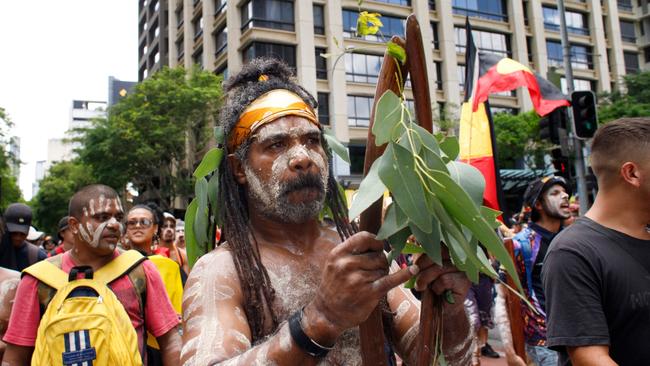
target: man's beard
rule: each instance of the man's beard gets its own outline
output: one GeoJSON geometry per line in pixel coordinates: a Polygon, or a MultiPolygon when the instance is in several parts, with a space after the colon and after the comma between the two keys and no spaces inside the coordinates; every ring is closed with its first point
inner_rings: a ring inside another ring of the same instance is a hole
{"type": "Polygon", "coordinates": [[[542,209],[545,211],[546,215],[552,218],[562,220],[568,219],[572,214],[569,212],[565,214],[560,206],[563,202],[557,203],[551,203],[546,200],[542,200],[542,209]]]}
{"type": "Polygon", "coordinates": [[[327,190],[327,182],[329,178],[329,173],[326,166],[321,168],[321,174],[301,174],[295,180],[280,182],[274,168],[274,173],[268,181],[262,181],[249,165],[243,164],[248,184],[249,199],[253,201],[251,207],[269,219],[276,221],[297,224],[304,223],[316,217],[324,206],[327,190]],[[304,189],[312,189],[318,193],[314,200],[295,203],[290,202],[289,194],[304,189]]]}

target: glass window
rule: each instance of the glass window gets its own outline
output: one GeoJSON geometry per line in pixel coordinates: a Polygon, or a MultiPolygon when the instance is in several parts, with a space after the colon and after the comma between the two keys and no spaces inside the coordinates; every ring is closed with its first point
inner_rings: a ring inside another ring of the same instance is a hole
{"type": "Polygon", "coordinates": [[[177,21],[177,28],[179,28],[183,25],[184,21],[183,7],[179,7],[175,12],[176,19],[177,21]]]}
{"type": "Polygon", "coordinates": [[[356,127],[369,127],[370,113],[372,107],[374,97],[360,96],[348,95],[348,122],[349,126],[356,127]]]}
{"type": "MultiPolygon", "coordinates": [[[[393,35],[404,36],[405,19],[401,18],[383,15],[380,19],[383,25],[376,35],[368,35],[362,38],[371,41],[379,41],[383,42],[389,40],[393,35]]],[[[343,22],[343,31],[344,37],[349,38],[356,37],[356,31],[358,15],[357,11],[348,10],[344,9],[342,14],[343,22]]]]}
{"type": "Polygon", "coordinates": [[[434,62],[435,66],[436,74],[436,89],[439,90],[443,90],[442,67],[442,63],[440,62],[434,62]]]}
{"type": "Polygon", "coordinates": [[[634,23],[632,22],[620,20],[620,24],[621,36],[623,41],[628,42],[635,43],[636,41],[636,37],[634,23]]]}
{"type": "MultiPolygon", "coordinates": [[[[582,79],[578,79],[574,78],[574,91],[577,90],[593,90],[593,82],[590,80],[582,79]]],[[[564,94],[568,94],[567,84],[566,80],[563,76],[561,79],[561,89],[564,94]]]]}
{"type": "Polygon", "coordinates": [[[314,34],[325,35],[324,7],[322,5],[313,5],[314,30],[314,34]]]}
{"type": "Polygon", "coordinates": [[[617,6],[619,10],[621,10],[631,12],[633,11],[633,5],[632,0],[617,0],[617,6]]]}
{"type": "Polygon", "coordinates": [[[215,15],[220,14],[226,11],[227,7],[227,1],[225,0],[214,0],[214,3],[215,15]]]}
{"type": "Polygon", "coordinates": [[[321,124],[326,125],[330,125],[329,108],[329,93],[321,93],[317,93],[318,108],[317,113],[318,111],[318,119],[321,124]]]}
{"type": "Polygon", "coordinates": [[[453,13],[465,16],[476,17],[498,21],[506,22],[508,19],[506,0],[453,0],[452,7],[453,5],[453,13]]]}
{"type": "Polygon", "coordinates": [[[350,174],[355,175],[359,175],[363,174],[365,158],[365,152],[366,148],[365,145],[360,145],[351,143],[348,147],[350,158],[350,174]]]}
{"type": "Polygon", "coordinates": [[[202,68],[203,64],[203,51],[201,47],[193,56],[192,59],[193,63],[197,65],[202,68]]]}
{"type": "Polygon", "coordinates": [[[183,57],[184,53],[184,43],[182,39],[181,39],[175,43],[176,46],[177,56],[179,60],[183,57]]]}
{"type": "Polygon", "coordinates": [[[296,65],[295,47],[291,45],[287,45],[271,43],[257,42],[253,42],[243,50],[243,55],[244,63],[246,63],[252,59],[258,57],[272,57],[283,61],[291,67],[295,69],[296,65]]]}
{"type": "Polygon", "coordinates": [[[466,71],[466,66],[464,65],[457,65],[457,74],[459,81],[460,90],[463,91],[464,91],[466,71]]]}
{"type": "MultiPolygon", "coordinates": [[[[585,35],[589,35],[587,15],[579,12],[566,11],[565,16],[567,27],[567,32],[575,34],[585,35]]],[[[547,30],[555,31],[559,32],[561,21],[558,9],[544,6],[543,9],[544,25],[547,30]]]]}
{"type": "MultiPolygon", "coordinates": [[[[571,44],[571,64],[574,69],[593,69],[593,58],[592,56],[591,47],[582,45],[571,44]]],[[[554,66],[560,68],[564,68],[563,51],[561,43],[547,40],[547,53],[549,64],[549,66],[554,66]]]]}
{"type": "Polygon", "coordinates": [[[201,36],[203,32],[203,20],[202,16],[198,15],[200,16],[192,21],[192,22],[194,34],[194,39],[195,39],[201,36]]]}
{"type": "MultiPolygon", "coordinates": [[[[507,35],[498,33],[494,33],[478,30],[473,30],[472,33],[473,38],[476,45],[481,51],[485,51],[491,53],[503,55],[505,57],[509,56],[510,52],[509,47],[509,40],[507,35]]],[[[466,43],[466,31],[464,27],[455,27],[455,35],[456,49],[457,53],[465,53],[466,43]]]]}
{"type": "Polygon", "coordinates": [[[411,5],[411,1],[409,0],[374,0],[376,1],[391,4],[405,6],[409,6],[411,5]]]}
{"type": "Polygon", "coordinates": [[[490,106],[490,110],[492,114],[503,113],[511,114],[512,115],[516,115],[518,114],[518,110],[517,108],[505,107],[494,106],[490,106]]]}
{"type": "Polygon", "coordinates": [[[625,64],[626,74],[633,74],[638,72],[639,70],[639,58],[637,53],[629,52],[624,52],[624,60],[625,64]]]}
{"type": "Polygon", "coordinates": [[[431,11],[437,10],[436,9],[435,0],[429,0],[428,2],[430,12],[431,11]]]}
{"type": "Polygon", "coordinates": [[[372,84],[377,83],[380,70],[383,59],[383,56],[351,53],[345,53],[346,75],[346,80],[348,81],[364,83],[370,83],[372,84]]]}
{"type": "Polygon", "coordinates": [[[433,48],[437,50],[438,48],[439,50],[439,40],[438,36],[437,23],[433,22],[430,23],[431,27],[433,36],[433,48]]]}
{"type": "Polygon", "coordinates": [[[294,14],[293,1],[277,0],[251,0],[244,3],[241,8],[242,26],[242,30],[254,27],[269,28],[291,31],[294,31],[294,14]]]}
{"type": "Polygon", "coordinates": [[[228,32],[227,27],[224,26],[215,33],[215,55],[218,55],[224,51],[227,47],[227,36],[228,32]]]}
{"type": "Polygon", "coordinates": [[[644,55],[645,61],[646,63],[650,62],[650,47],[646,47],[645,49],[644,47],[644,55]]]}
{"type": "Polygon", "coordinates": [[[317,79],[320,79],[327,80],[327,59],[321,56],[321,54],[324,54],[328,51],[324,48],[317,48],[319,47],[315,48],[316,73],[317,79]]]}

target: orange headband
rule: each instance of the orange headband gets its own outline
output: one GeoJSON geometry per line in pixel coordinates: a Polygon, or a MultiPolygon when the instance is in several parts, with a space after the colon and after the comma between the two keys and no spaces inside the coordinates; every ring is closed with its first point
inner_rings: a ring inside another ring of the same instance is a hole
{"type": "Polygon", "coordinates": [[[316,116],[312,108],[301,98],[297,94],[285,89],[275,89],[264,94],[253,101],[242,113],[236,125],[233,129],[228,140],[228,148],[230,152],[234,152],[242,143],[261,127],[268,123],[272,122],[281,117],[291,115],[299,116],[305,118],[315,125],[320,126],[316,116]]]}

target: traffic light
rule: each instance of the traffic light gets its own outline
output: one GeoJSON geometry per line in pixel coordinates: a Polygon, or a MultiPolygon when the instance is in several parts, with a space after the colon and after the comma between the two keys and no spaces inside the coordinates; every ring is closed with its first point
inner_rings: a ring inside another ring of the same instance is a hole
{"type": "Polygon", "coordinates": [[[596,103],[596,95],[591,91],[574,91],[571,95],[572,107],[573,111],[574,129],[575,133],[578,138],[587,139],[592,138],[594,135],[598,126],[596,103]]]}
{"type": "Polygon", "coordinates": [[[551,151],[551,160],[557,175],[564,177],[569,183],[572,177],[571,170],[571,166],[570,162],[569,157],[563,155],[561,148],[556,148],[551,151]]]}
{"type": "Polygon", "coordinates": [[[543,140],[550,140],[551,143],[555,145],[560,145],[561,143],[562,130],[566,131],[567,121],[567,107],[560,107],[562,108],[557,108],[547,115],[539,120],[539,128],[540,138],[543,140]]]}

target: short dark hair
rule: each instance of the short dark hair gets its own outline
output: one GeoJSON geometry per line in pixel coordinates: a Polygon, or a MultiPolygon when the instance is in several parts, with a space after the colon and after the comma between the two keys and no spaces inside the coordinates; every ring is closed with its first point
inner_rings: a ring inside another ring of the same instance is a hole
{"type": "Polygon", "coordinates": [[[76,219],[80,220],[83,213],[83,207],[86,206],[90,199],[102,194],[107,198],[119,198],[117,192],[111,187],[101,184],[92,184],[82,188],[74,194],[70,200],[68,212],[69,212],[69,216],[75,217],[76,219]]]}
{"type": "Polygon", "coordinates": [[[591,150],[591,166],[598,180],[600,187],[606,185],[618,176],[621,165],[627,161],[639,162],[648,158],[648,151],[650,151],[650,117],[637,117],[633,118],[621,118],[606,124],[598,129],[593,139],[591,150]]]}

